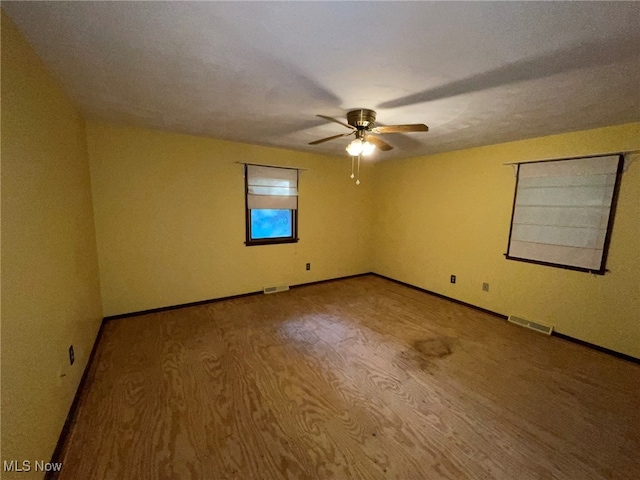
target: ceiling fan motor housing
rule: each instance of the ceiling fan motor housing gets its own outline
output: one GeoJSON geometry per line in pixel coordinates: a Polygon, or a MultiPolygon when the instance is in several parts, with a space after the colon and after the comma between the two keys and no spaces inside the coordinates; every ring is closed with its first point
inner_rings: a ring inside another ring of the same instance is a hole
{"type": "Polygon", "coordinates": [[[353,126],[359,130],[369,130],[374,127],[376,116],[376,112],[372,110],[366,109],[360,109],[358,110],[354,110],[347,113],[347,120],[348,124],[353,126]]]}

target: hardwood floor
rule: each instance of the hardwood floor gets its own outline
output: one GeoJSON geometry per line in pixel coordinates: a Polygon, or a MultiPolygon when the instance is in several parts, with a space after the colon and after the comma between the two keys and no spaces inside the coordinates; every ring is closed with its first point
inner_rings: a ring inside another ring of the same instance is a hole
{"type": "Polygon", "coordinates": [[[136,479],[439,479],[572,480],[640,478],[640,366],[554,337],[547,337],[510,324],[494,317],[371,275],[299,288],[278,294],[256,296],[107,322],[63,455],[64,466],[59,479],[136,479]]]}

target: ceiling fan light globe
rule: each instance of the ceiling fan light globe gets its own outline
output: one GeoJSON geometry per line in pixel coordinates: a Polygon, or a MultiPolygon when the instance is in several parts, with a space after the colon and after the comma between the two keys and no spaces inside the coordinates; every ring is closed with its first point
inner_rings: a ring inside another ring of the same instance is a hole
{"type": "Polygon", "coordinates": [[[361,154],[363,150],[363,144],[361,140],[360,139],[356,139],[349,143],[349,144],[346,148],[347,153],[352,156],[357,156],[361,154]]]}
{"type": "Polygon", "coordinates": [[[369,142],[364,142],[363,146],[362,147],[362,154],[363,156],[367,156],[371,154],[375,149],[375,145],[369,142]]]}

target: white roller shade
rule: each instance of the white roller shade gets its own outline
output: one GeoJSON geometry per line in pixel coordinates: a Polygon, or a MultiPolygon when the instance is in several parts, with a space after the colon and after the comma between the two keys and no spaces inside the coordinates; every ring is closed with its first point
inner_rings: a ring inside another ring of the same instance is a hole
{"type": "Polygon", "coordinates": [[[297,210],[298,180],[298,171],[296,169],[251,165],[247,165],[247,207],[250,209],[282,209],[297,210]]]}
{"type": "Polygon", "coordinates": [[[552,264],[593,271],[602,270],[618,169],[621,157],[617,155],[519,164],[517,185],[507,257],[552,264]]]}

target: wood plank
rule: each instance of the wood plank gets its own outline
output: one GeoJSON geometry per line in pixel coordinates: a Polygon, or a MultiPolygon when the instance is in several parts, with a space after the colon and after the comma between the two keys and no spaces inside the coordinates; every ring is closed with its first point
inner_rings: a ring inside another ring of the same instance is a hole
{"type": "Polygon", "coordinates": [[[540,335],[483,313],[374,276],[367,276],[298,288],[278,294],[250,297],[107,322],[63,455],[64,468],[58,478],[133,479],[427,479],[640,479],[640,366],[556,338],[540,335]]]}

